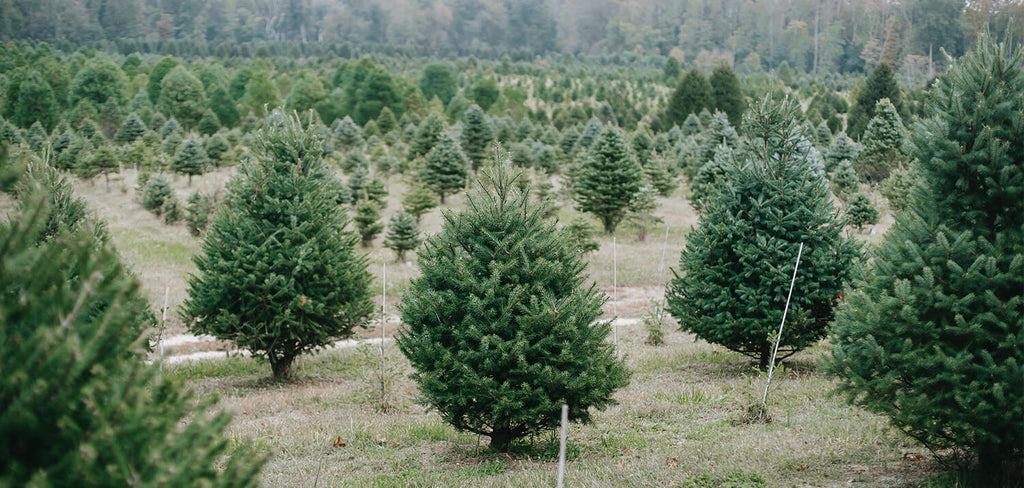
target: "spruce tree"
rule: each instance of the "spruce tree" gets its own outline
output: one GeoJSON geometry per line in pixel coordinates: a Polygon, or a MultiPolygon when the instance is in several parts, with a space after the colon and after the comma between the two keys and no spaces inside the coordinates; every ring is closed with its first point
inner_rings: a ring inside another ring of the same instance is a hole
{"type": "Polygon", "coordinates": [[[851,402],[889,417],[894,425],[928,447],[974,454],[982,486],[1016,486],[1024,456],[1024,389],[1022,381],[1024,314],[1024,193],[1024,130],[1024,55],[1021,50],[999,45],[983,36],[974,51],[962,58],[933,87],[926,114],[914,132],[914,156],[923,179],[908,211],[901,213],[874,254],[871,267],[850,292],[834,323],[833,371],[841,377],[840,388],[851,402]]]}
{"type": "Polygon", "coordinates": [[[840,132],[832,141],[829,147],[824,153],[825,169],[829,174],[836,171],[840,162],[844,160],[855,161],[860,150],[858,144],[848,137],[845,132],[840,132]]]}
{"type": "Polygon", "coordinates": [[[858,192],[851,197],[848,208],[846,210],[846,224],[855,226],[858,230],[862,229],[864,225],[872,225],[877,223],[879,215],[877,210],[866,195],[858,192]]]}
{"type": "Polygon", "coordinates": [[[480,106],[473,104],[465,111],[462,122],[461,145],[464,152],[471,163],[473,171],[477,171],[482,163],[487,159],[489,146],[494,140],[494,133],[486,116],[480,106]]]}
{"type": "Polygon", "coordinates": [[[144,135],[147,130],[145,125],[137,114],[132,112],[121,125],[114,137],[114,142],[121,144],[128,144],[140,139],[144,135]]]}
{"type": "Polygon", "coordinates": [[[721,64],[713,70],[709,83],[711,87],[712,107],[717,111],[721,111],[727,115],[729,122],[732,126],[739,126],[742,121],[742,115],[746,107],[745,97],[736,73],[727,64],[721,64]]]}
{"type": "MultiPolygon", "coordinates": [[[[219,486],[230,487],[255,486],[262,459],[246,449],[235,452],[224,435],[231,418],[173,382],[159,380],[157,366],[144,364],[144,328],[154,322],[135,280],[119,260],[98,223],[63,213],[64,205],[76,200],[58,173],[42,165],[33,165],[36,172],[47,172],[24,192],[21,206],[0,224],[0,361],[0,471],[0,486],[219,486]]],[[[7,169],[0,155],[0,173],[7,169]]]]}
{"type": "Polygon", "coordinates": [[[416,224],[416,220],[411,214],[404,212],[397,212],[389,221],[387,234],[385,238],[385,247],[395,252],[396,256],[396,261],[402,261],[404,257],[405,252],[415,250],[420,244],[419,231],[416,224]]]}
{"type": "Polygon", "coordinates": [[[434,208],[438,206],[438,198],[437,194],[424,184],[414,184],[403,196],[402,203],[403,209],[408,213],[415,217],[415,221],[419,223],[422,216],[434,208]]]}
{"type": "Polygon", "coordinates": [[[505,162],[498,161],[486,182],[471,197],[466,211],[446,214],[441,232],[428,239],[419,252],[420,277],[414,278],[401,303],[402,319],[406,326],[395,341],[416,372],[412,376],[426,402],[441,415],[442,419],[458,429],[490,437],[490,447],[497,451],[507,451],[515,440],[557,427],[562,404],[568,404],[570,421],[589,422],[592,408],[600,410],[614,403],[613,392],[628,383],[629,372],[607,339],[611,324],[598,320],[606,297],[593,284],[587,285],[586,264],[568,236],[542,215],[542,210],[514,188],[514,178],[505,162]]]}
{"type": "Polygon", "coordinates": [[[189,136],[180,146],[171,162],[171,170],[188,176],[188,185],[191,186],[191,180],[194,175],[199,175],[203,174],[209,165],[210,161],[202,142],[194,136],[189,136]]]}
{"type": "Polygon", "coordinates": [[[337,143],[343,151],[349,151],[361,147],[364,142],[362,135],[362,128],[357,125],[349,116],[346,116],[338,122],[334,130],[337,143]]]}
{"type": "Polygon", "coordinates": [[[591,213],[601,220],[605,232],[609,234],[613,233],[617,225],[625,216],[629,208],[630,201],[640,188],[643,178],[643,170],[628,149],[624,135],[620,129],[609,126],[600,135],[576,174],[574,180],[574,189],[579,210],[591,213]]]}
{"type": "Polygon", "coordinates": [[[189,278],[189,296],[183,305],[182,315],[192,332],[210,334],[269,359],[275,378],[289,378],[293,360],[301,353],[318,349],[337,339],[350,336],[355,327],[362,326],[373,309],[365,258],[354,251],[359,237],[345,230],[345,212],[335,203],[334,177],[322,158],[322,141],[312,129],[303,129],[297,116],[288,116],[283,123],[270,126],[256,137],[253,159],[239,167],[238,175],[229,182],[227,198],[214,217],[201,254],[194,259],[199,273],[189,278]]]}
{"type": "Polygon", "coordinates": [[[443,116],[436,112],[431,112],[418,126],[414,137],[410,144],[408,155],[410,161],[418,157],[425,157],[438,142],[445,130],[445,124],[443,116]]]}
{"type": "Polygon", "coordinates": [[[853,139],[858,140],[862,137],[870,121],[876,114],[875,110],[879,101],[884,98],[889,99],[898,114],[903,114],[903,109],[902,95],[892,70],[886,63],[880,63],[872,72],[867,79],[865,84],[857,94],[855,102],[850,109],[847,125],[847,132],[853,139]]]}
{"type": "Polygon", "coordinates": [[[886,178],[895,169],[906,165],[906,136],[902,122],[893,105],[886,99],[880,99],[875,109],[875,115],[869,123],[862,139],[862,147],[854,163],[854,168],[865,182],[876,185],[886,178]]]}
{"type": "Polygon", "coordinates": [[[210,108],[216,116],[221,126],[229,128],[233,128],[239,124],[240,116],[235,100],[231,98],[226,89],[221,86],[218,86],[210,92],[210,108]]]}
{"type": "Polygon", "coordinates": [[[444,204],[446,194],[456,193],[465,187],[469,167],[469,163],[458,142],[450,132],[446,132],[426,156],[425,162],[419,173],[420,181],[433,190],[440,197],[440,203],[444,204]]]}
{"type": "Polygon", "coordinates": [[[577,153],[589,150],[601,134],[604,129],[604,126],[597,117],[591,117],[585,125],[576,142],[574,153],[577,153]]]}
{"type": "Polygon", "coordinates": [[[799,244],[805,245],[779,351],[780,361],[824,338],[837,299],[850,275],[858,251],[854,241],[841,237],[842,223],[834,214],[825,179],[814,174],[808,156],[799,143],[798,105],[788,99],[779,104],[766,97],[748,111],[745,121],[748,145],[736,164],[727,165],[723,185],[711,194],[695,230],[691,233],[666,294],[670,312],[679,320],[681,330],[693,332],[702,339],[754,358],[762,369],[767,367],[772,356],[774,334],[781,321],[799,244]]]}
{"type": "Polygon", "coordinates": [[[687,71],[676,90],[672,93],[662,122],[664,126],[669,127],[674,124],[682,124],[689,114],[698,113],[707,108],[712,106],[714,99],[711,85],[699,68],[694,67],[687,71]]]}
{"type": "Polygon", "coordinates": [[[360,199],[355,206],[355,213],[353,219],[363,247],[369,247],[376,236],[380,234],[385,225],[381,222],[381,217],[376,205],[371,201],[367,199],[360,199]]]}

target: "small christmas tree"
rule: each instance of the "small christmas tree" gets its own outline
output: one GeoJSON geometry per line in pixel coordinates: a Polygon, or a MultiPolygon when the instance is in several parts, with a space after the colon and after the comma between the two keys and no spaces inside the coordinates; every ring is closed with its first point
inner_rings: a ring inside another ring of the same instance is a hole
{"type": "Polygon", "coordinates": [[[525,195],[517,192],[506,161],[497,163],[489,182],[472,195],[466,211],[446,214],[442,231],[427,240],[419,252],[420,277],[413,279],[401,302],[402,320],[408,326],[398,335],[397,344],[416,371],[412,376],[425,400],[447,422],[459,429],[490,437],[492,450],[507,451],[515,440],[558,426],[562,404],[569,404],[569,420],[589,422],[591,408],[602,409],[613,403],[612,393],[628,383],[629,372],[607,339],[611,324],[598,321],[605,296],[592,285],[586,285],[585,262],[564,234],[525,195]]]}
{"type": "Polygon", "coordinates": [[[145,125],[137,114],[132,112],[121,125],[114,137],[114,142],[121,144],[128,144],[140,139],[146,133],[147,129],[145,125]]]}
{"type": "Polygon", "coordinates": [[[192,176],[203,174],[206,169],[209,165],[210,161],[201,141],[193,136],[189,136],[180,146],[171,162],[171,170],[179,173],[188,175],[188,184],[191,185],[192,176]]]}
{"type": "Polygon", "coordinates": [[[445,129],[444,117],[440,114],[432,111],[424,120],[419,123],[413,139],[410,144],[408,155],[410,161],[418,157],[425,157],[434,147],[440,141],[445,129]]]}
{"type": "Polygon", "coordinates": [[[488,148],[494,139],[494,133],[486,116],[479,106],[474,104],[465,111],[462,122],[461,143],[462,148],[472,165],[473,171],[477,171],[482,163],[488,158],[488,148]]]}
{"type": "Polygon", "coordinates": [[[440,203],[444,204],[446,194],[458,192],[465,187],[469,162],[453,135],[449,133],[445,133],[437,144],[427,155],[419,175],[421,182],[436,192],[440,199],[440,203]]]}
{"type": "Polygon", "coordinates": [[[422,216],[434,208],[438,206],[438,196],[428,187],[422,184],[415,184],[403,195],[402,205],[405,211],[415,217],[415,221],[419,223],[422,216]]]}
{"type": "Polygon", "coordinates": [[[752,357],[761,368],[767,368],[772,357],[774,333],[781,322],[798,247],[803,242],[804,252],[778,353],[781,360],[824,338],[838,295],[851,274],[853,259],[859,254],[854,240],[841,237],[842,222],[835,217],[824,178],[814,173],[813,163],[798,133],[798,104],[788,100],[778,104],[767,97],[746,112],[747,149],[736,164],[727,165],[722,184],[707,200],[696,229],[691,233],[666,294],[670,312],[679,320],[681,330],[693,332],[700,338],[752,357]]]}
{"type": "Polygon", "coordinates": [[[877,223],[879,215],[877,210],[866,195],[862,193],[856,193],[850,199],[849,207],[846,210],[846,218],[847,224],[855,226],[858,230],[862,229],[864,225],[872,225],[877,223]]]}
{"type": "Polygon", "coordinates": [[[408,213],[404,212],[398,212],[390,220],[388,226],[388,232],[386,237],[385,246],[395,252],[396,256],[396,261],[402,261],[404,257],[405,252],[415,250],[419,245],[419,231],[416,225],[416,221],[414,217],[408,213]]]}
{"type": "Polygon", "coordinates": [[[578,208],[582,211],[591,213],[601,220],[606,233],[611,234],[626,214],[631,200],[640,188],[643,178],[643,170],[629,151],[623,134],[620,129],[610,126],[602,132],[574,177],[574,187],[578,208]]]}
{"type": "Polygon", "coordinates": [[[344,151],[349,151],[360,148],[364,142],[362,134],[362,130],[348,115],[337,124],[334,131],[337,143],[340,149],[344,151]]]}
{"type": "Polygon", "coordinates": [[[875,110],[875,115],[868,124],[863,137],[863,147],[854,161],[854,168],[865,182],[876,185],[887,177],[892,171],[905,165],[907,160],[906,149],[906,135],[900,118],[895,109],[888,99],[881,99],[875,110]]]}
{"type": "Polygon", "coordinates": [[[303,129],[297,116],[291,116],[259,133],[254,149],[254,159],[240,166],[238,175],[229,183],[227,199],[214,217],[200,256],[194,258],[199,272],[189,280],[189,296],[183,305],[182,314],[192,332],[214,335],[269,359],[275,378],[289,378],[293,361],[302,352],[312,351],[351,334],[355,327],[362,326],[373,309],[369,288],[371,279],[363,256],[354,253],[358,238],[345,230],[346,220],[342,208],[337,205],[334,177],[322,159],[322,140],[313,130],[303,129]]]}
{"type": "Polygon", "coordinates": [[[361,199],[355,207],[355,213],[353,220],[361,239],[361,245],[368,248],[379,233],[383,230],[384,224],[380,221],[381,217],[376,205],[372,202],[366,199],[361,199]]]}

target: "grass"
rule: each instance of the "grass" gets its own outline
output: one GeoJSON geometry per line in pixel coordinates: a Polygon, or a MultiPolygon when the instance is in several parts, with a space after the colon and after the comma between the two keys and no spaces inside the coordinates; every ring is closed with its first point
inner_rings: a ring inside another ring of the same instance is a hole
{"type": "MultiPolygon", "coordinates": [[[[612,297],[613,278],[619,286],[604,311],[621,316],[618,345],[634,375],[631,384],[615,394],[618,404],[594,415],[592,424],[570,426],[566,486],[772,487],[777,486],[942,486],[928,457],[918,461],[903,455],[927,453],[885,423],[885,419],[852,407],[830,393],[835,383],[817,368],[829,350],[824,343],[789,359],[773,380],[769,404],[772,423],[749,424],[738,421],[763,392],[764,377],[746,358],[679,332],[670,319],[664,326],[666,345],[648,346],[641,316],[664,292],[664,285],[697,218],[682,193],[661,200],[659,211],[667,223],[650,228],[646,242],[636,242],[635,231],[624,226],[612,235],[600,235],[601,249],[589,256],[591,278],[612,297]],[[612,269],[613,254],[618,263],[617,274],[612,269]]],[[[380,397],[380,352],[374,345],[330,350],[297,358],[292,382],[271,382],[269,365],[260,358],[243,357],[166,365],[164,375],[190,385],[200,396],[219,395],[221,407],[235,413],[228,435],[237,447],[250,444],[272,455],[262,474],[265,486],[484,486],[549,487],[555,484],[558,443],[550,432],[528,439],[510,453],[489,452],[486,439],[454,430],[417,402],[408,363],[395,347],[386,347],[385,398],[380,397]]],[[[116,180],[108,192],[102,183],[78,185],[79,191],[107,223],[122,255],[133,266],[154,309],[162,304],[165,287],[171,287],[170,334],[185,332],[174,311],[185,298],[187,274],[195,272],[191,257],[201,249],[201,240],[189,235],[183,225],[167,226],[139,206],[130,190],[122,193],[116,180]]],[[[399,295],[417,273],[414,255],[407,255],[407,263],[396,263],[379,238],[365,251],[379,294],[383,263],[387,262],[389,311],[393,319],[399,295]]],[[[180,177],[174,187],[182,201],[193,190],[216,191],[226,182],[232,170],[226,169],[194,179],[190,189],[180,177]]],[[[405,182],[392,177],[384,219],[398,211],[405,182]]],[[[425,216],[420,226],[426,235],[441,229],[441,211],[435,210],[425,216]]],[[[465,197],[456,194],[444,208],[460,209],[465,197]]],[[[566,205],[558,214],[564,223],[577,213],[566,205]]],[[[134,172],[127,171],[122,186],[134,187],[134,172]]],[[[880,236],[863,233],[857,237],[873,242],[880,236]]],[[[376,337],[375,328],[363,332],[376,337]]]]}

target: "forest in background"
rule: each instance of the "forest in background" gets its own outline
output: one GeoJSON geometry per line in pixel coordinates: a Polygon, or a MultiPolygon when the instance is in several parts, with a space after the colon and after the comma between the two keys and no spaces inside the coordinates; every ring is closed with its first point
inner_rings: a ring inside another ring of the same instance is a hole
{"type": "Polygon", "coordinates": [[[1018,0],[871,0],[867,1],[835,0],[526,0],[510,2],[483,0],[0,0],[0,40],[29,39],[51,42],[66,52],[82,45],[110,50],[106,43],[115,43],[120,53],[145,52],[180,55],[252,56],[264,42],[288,43],[303,54],[332,52],[347,57],[369,48],[416,55],[467,55],[524,60],[551,53],[596,55],[669,56],[707,68],[725,62],[747,72],[778,68],[783,63],[803,73],[842,72],[865,73],[884,62],[908,78],[926,77],[965,52],[985,28],[1011,41],[1022,39],[1024,4],[1018,0]]]}

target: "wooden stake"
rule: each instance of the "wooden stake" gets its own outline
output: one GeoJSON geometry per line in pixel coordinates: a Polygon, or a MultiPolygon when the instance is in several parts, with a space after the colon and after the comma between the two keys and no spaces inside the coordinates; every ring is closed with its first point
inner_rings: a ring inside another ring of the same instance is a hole
{"type": "Polygon", "coordinates": [[[564,481],[566,446],[568,415],[568,405],[564,404],[563,403],[561,411],[561,432],[560,437],[559,460],[557,479],[557,487],[562,488],[564,481]]]}
{"type": "Polygon", "coordinates": [[[767,397],[773,372],[778,349],[780,344],[783,328],[793,291],[798,268],[804,246],[802,241],[799,247],[795,265],[787,298],[782,319],[774,346],[764,393],[762,401],[762,408],[766,408],[767,397]]]}

